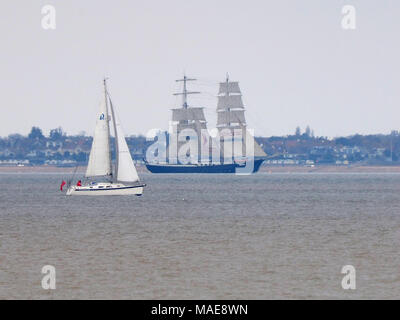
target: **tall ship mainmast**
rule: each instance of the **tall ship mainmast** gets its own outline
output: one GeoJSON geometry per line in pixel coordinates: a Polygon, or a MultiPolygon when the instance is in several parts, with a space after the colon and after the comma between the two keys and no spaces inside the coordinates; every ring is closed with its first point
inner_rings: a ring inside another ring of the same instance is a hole
{"type": "Polygon", "coordinates": [[[217,110],[217,127],[220,133],[221,139],[220,143],[221,155],[224,163],[228,163],[232,161],[232,157],[237,153],[237,149],[241,146],[241,155],[245,156],[251,154],[253,159],[264,160],[267,155],[262,149],[248,130],[244,114],[245,110],[240,89],[238,82],[230,82],[228,74],[225,81],[220,83],[219,88],[217,110]],[[229,148],[224,147],[227,142],[229,147],[229,148]]]}
{"type": "Polygon", "coordinates": [[[188,141],[180,141],[173,139],[167,146],[167,153],[168,157],[166,163],[146,162],[146,166],[148,170],[154,173],[234,173],[241,169],[245,168],[251,161],[250,172],[257,172],[266,157],[265,153],[255,140],[247,128],[244,112],[245,110],[242,99],[242,96],[238,82],[230,82],[228,75],[225,81],[219,84],[218,100],[216,112],[217,114],[217,128],[219,135],[217,140],[211,139],[209,144],[203,144],[204,138],[204,133],[207,128],[207,123],[204,114],[204,107],[193,107],[188,105],[188,95],[201,93],[200,92],[187,90],[187,82],[196,80],[185,76],[181,79],[175,81],[184,83],[182,92],[173,94],[182,96],[182,106],[179,108],[172,109],[172,135],[176,137],[186,129],[190,129],[196,133],[197,145],[197,152],[193,157],[190,153],[190,161],[187,163],[179,163],[178,151],[188,141]],[[218,159],[211,155],[215,149],[218,153],[218,159]],[[205,153],[204,147],[208,149],[205,153]],[[202,155],[206,154],[206,158],[202,155]]]}

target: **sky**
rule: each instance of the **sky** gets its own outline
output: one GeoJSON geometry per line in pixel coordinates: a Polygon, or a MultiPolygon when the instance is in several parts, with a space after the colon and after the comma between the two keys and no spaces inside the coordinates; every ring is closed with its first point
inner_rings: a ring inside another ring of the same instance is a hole
{"type": "Polygon", "coordinates": [[[224,81],[227,73],[232,81],[239,81],[243,95],[248,126],[255,130],[255,136],[291,135],[299,125],[303,130],[308,124],[317,135],[332,137],[355,134],[388,133],[392,130],[400,130],[400,2],[396,0],[250,0],[246,1],[230,0],[107,1],[101,0],[1,0],[0,5],[0,83],[1,101],[0,136],[16,133],[27,134],[33,125],[41,127],[46,135],[52,129],[60,126],[69,134],[85,133],[91,136],[94,130],[96,112],[101,98],[102,80],[106,75],[109,79],[109,90],[123,126],[126,135],[143,134],[154,128],[167,129],[171,114],[170,108],[179,106],[180,99],[171,95],[181,87],[175,81],[185,74],[199,80],[188,85],[190,89],[203,93],[189,98],[189,105],[204,107],[209,127],[215,127],[218,81],[224,81]],[[356,28],[349,30],[342,29],[343,5],[352,5],[356,10],[356,28]],[[43,5],[53,5],[56,11],[56,29],[42,29],[43,5]]]}

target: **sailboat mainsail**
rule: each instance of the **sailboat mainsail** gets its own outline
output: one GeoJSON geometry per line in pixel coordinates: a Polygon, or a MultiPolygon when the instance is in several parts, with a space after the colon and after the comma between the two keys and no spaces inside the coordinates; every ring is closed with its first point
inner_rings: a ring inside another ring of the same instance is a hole
{"type": "Polygon", "coordinates": [[[97,118],[94,136],[88,164],[85,176],[87,177],[110,176],[112,175],[111,161],[110,142],[109,135],[110,137],[109,117],[107,105],[107,94],[104,88],[104,98],[106,98],[101,100],[99,112],[97,118]]]}

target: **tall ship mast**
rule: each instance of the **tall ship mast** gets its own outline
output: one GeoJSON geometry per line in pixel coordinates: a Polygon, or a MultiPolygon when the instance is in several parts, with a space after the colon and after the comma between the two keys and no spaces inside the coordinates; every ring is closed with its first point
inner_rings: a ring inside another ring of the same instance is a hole
{"type": "Polygon", "coordinates": [[[217,116],[217,127],[219,134],[219,140],[215,141],[211,140],[209,145],[202,146],[202,142],[204,138],[202,134],[207,128],[207,122],[204,115],[204,107],[191,107],[188,103],[188,96],[192,94],[199,94],[200,92],[187,90],[187,82],[197,80],[192,78],[188,78],[185,74],[183,78],[175,81],[184,83],[182,92],[173,94],[182,96],[182,104],[180,108],[172,109],[172,113],[173,135],[178,136],[184,129],[191,129],[196,133],[197,145],[197,153],[196,157],[191,157],[191,162],[187,163],[180,163],[178,160],[178,151],[187,141],[177,141],[175,145],[170,143],[167,147],[167,163],[146,162],[146,166],[149,171],[155,173],[234,173],[243,168],[251,161],[252,163],[251,172],[257,172],[262,163],[265,159],[266,155],[265,153],[248,130],[244,113],[245,109],[243,104],[242,97],[238,82],[230,82],[228,75],[225,81],[219,84],[218,100],[216,112],[217,116]],[[211,157],[212,150],[218,148],[218,161],[211,157]],[[202,147],[210,149],[204,154],[209,155],[207,159],[202,158],[202,147]],[[241,159],[234,154],[238,148],[241,149],[241,159]],[[247,157],[248,153],[252,156],[247,157]],[[240,135],[236,135],[239,131],[240,135]]]}
{"type": "MultiPolygon", "coordinates": [[[[182,96],[182,105],[180,108],[172,109],[172,120],[174,124],[176,133],[177,135],[185,129],[191,129],[195,131],[197,135],[197,137],[201,137],[201,129],[207,129],[207,123],[204,114],[204,107],[192,107],[188,105],[188,95],[197,94],[201,93],[197,91],[187,91],[187,81],[196,81],[196,79],[186,77],[186,75],[184,75],[183,79],[176,80],[176,82],[183,82],[183,88],[182,92],[174,93],[175,96],[182,96]]],[[[198,139],[198,151],[201,151],[201,139],[198,139]]],[[[186,142],[178,142],[176,150],[177,150],[186,142]]],[[[178,155],[169,153],[171,158],[178,155]]],[[[200,155],[195,161],[196,162],[200,161],[200,155]]],[[[198,155],[202,153],[198,152],[198,155]]]]}
{"type": "Polygon", "coordinates": [[[219,88],[217,110],[217,127],[220,132],[221,140],[220,144],[221,152],[221,157],[224,161],[224,163],[231,162],[232,156],[234,153],[235,145],[242,147],[241,154],[244,156],[250,153],[255,159],[264,158],[267,156],[260,146],[255,140],[251,133],[247,130],[247,126],[244,113],[245,109],[243,104],[241,91],[238,82],[230,82],[228,74],[225,81],[219,84],[219,88]],[[232,146],[232,150],[225,148],[224,144],[229,142],[229,146],[232,146]],[[235,133],[240,132],[239,137],[235,138],[235,133]],[[226,150],[229,154],[224,154],[226,150]]]}

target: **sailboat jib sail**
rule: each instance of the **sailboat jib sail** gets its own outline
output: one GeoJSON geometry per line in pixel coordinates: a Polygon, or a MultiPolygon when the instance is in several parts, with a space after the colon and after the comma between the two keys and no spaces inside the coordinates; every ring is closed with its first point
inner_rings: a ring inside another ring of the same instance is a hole
{"type": "Polygon", "coordinates": [[[102,100],[101,100],[99,112],[97,113],[97,117],[95,129],[92,146],[89,157],[89,160],[86,172],[86,177],[107,176],[112,176],[111,160],[110,141],[109,137],[110,133],[109,123],[110,121],[108,112],[106,94],[104,89],[104,96],[102,100]]]}
{"type": "Polygon", "coordinates": [[[122,182],[128,182],[132,183],[140,180],[136,169],[134,164],[123,132],[122,127],[113,105],[109,96],[110,102],[110,106],[112,114],[114,131],[116,143],[116,167],[115,172],[116,180],[122,182]]]}

